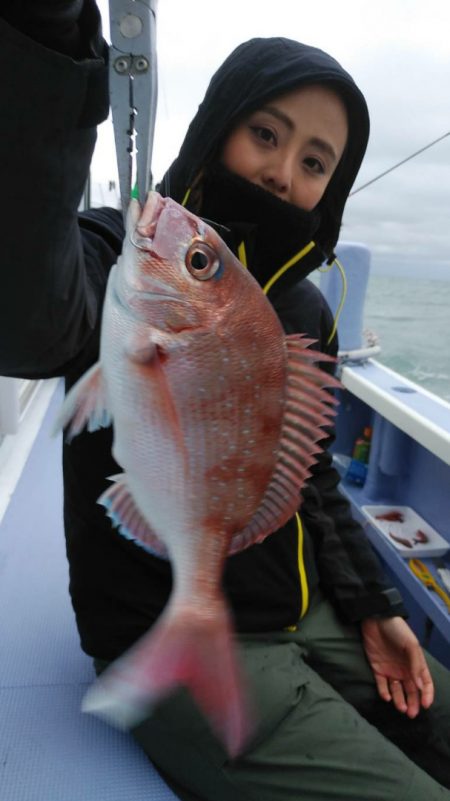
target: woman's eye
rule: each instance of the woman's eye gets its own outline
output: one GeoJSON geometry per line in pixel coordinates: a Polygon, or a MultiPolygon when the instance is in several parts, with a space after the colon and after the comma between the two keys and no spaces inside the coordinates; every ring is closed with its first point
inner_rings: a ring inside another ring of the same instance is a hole
{"type": "Polygon", "coordinates": [[[276,137],[273,131],[263,126],[257,126],[255,125],[250,127],[252,131],[256,137],[264,142],[269,143],[276,144],[276,137]]]}
{"type": "Polygon", "coordinates": [[[325,171],[324,165],[318,159],[314,157],[308,157],[304,159],[304,163],[309,169],[318,174],[323,175],[325,171]]]}

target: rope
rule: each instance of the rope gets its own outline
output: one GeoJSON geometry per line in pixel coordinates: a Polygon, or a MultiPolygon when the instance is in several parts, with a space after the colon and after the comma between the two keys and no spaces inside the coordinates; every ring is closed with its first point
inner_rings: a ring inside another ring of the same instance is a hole
{"type": "Polygon", "coordinates": [[[380,174],[354,190],[350,192],[349,197],[350,197],[377,181],[397,168],[415,157],[450,135],[450,131],[449,131],[438,138],[404,159],[391,167],[380,174]]]}

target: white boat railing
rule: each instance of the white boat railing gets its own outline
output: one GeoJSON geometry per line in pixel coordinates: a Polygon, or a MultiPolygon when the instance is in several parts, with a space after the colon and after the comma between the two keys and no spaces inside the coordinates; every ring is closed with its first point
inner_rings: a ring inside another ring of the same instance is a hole
{"type": "Polygon", "coordinates": [[[340,379],[345,388],[398,428],[450,466],[450,404],[429,391],[374,360],[369,360],[364,366],[343,366],[340,379]]]}

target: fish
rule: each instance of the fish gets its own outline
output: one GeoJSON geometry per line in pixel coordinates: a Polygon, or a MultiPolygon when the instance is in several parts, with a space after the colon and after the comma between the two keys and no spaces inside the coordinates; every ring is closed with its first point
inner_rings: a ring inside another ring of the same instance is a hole
{"type": "Polygon", "coordinates": [[[262,541],[294,516],[301,502],[301,489],[310,474],[337,403],[329,389],[340,383],[315,363],[333,358],[310,348],[314,341],[303,335],[286,335],[273,308],[261,288],[210,225],[169,198],[150,191],[143,209],[135,198],[130,201],[122,253],[109,274],[102,317],[99,359],[68,393],[56,424],[71,439],[85,427],[90,431],[113,423],[113,455],[121,470],[99,500],[120,532],[156,556],[171,560],[174,590],[156,623],[97,679],[86,695],[82,708],[125,728],[138,724],[155,704],[181,685],[186,687],[231,756],[240,754],[255,727],[255,717],[244,674],[237,658],[233,624],[220,582],[226,558],[262,541]]]}
{"type": "Polygon", "coordinates": [[[385,513],[381,514],[375,516],[377,520],[397,522],[404,523],[404,517],[403,513],[398,510],[392,510],[385,513]]]}
{"type": "Polygon", "coordinates": [[[400,537],[395,535],[391,532],[389,532],[388,535],[390,537],[396,542],[404,546],[404,547],[411,548],[413,547],[413,543],[408,539],[400,537]]]}

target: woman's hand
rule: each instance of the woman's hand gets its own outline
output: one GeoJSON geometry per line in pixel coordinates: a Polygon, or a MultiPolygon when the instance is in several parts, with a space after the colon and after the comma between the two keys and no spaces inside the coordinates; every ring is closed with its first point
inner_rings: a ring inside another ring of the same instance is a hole
{"type": "Polygon", "coordinates": [[[380,697],[386,701],[391,701],[399,711],[405,713],[411,718],[415,718],[420,711],[420,707],[429,708],[434,700],[434,687],[431,675],[427,665],[423,651],[415,635],[401,616],[385,619],[368,618],[360,623],[366,655],[373,671],[380,697]]]}

